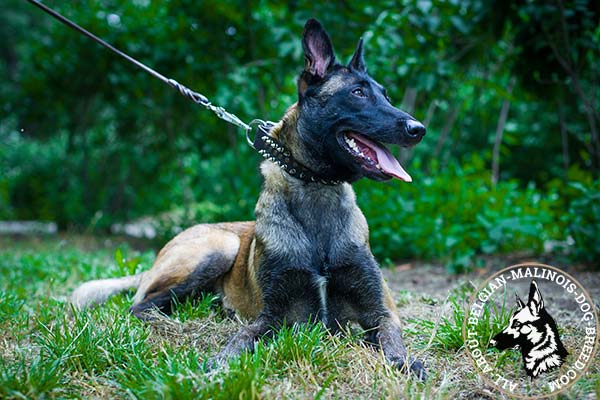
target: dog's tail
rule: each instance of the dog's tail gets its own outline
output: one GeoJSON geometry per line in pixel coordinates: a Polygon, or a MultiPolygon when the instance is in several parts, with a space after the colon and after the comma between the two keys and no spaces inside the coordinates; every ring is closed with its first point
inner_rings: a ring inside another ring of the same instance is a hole
{"type": "Polygon", "coordinates": [[[77,288],[71,295],[70,302],[75,308],[82,309],[92,305],[102,304],[112,295],[129,290],[138,288],[144,273],[117,278],[94,280],[84,283],[77,288]]]}

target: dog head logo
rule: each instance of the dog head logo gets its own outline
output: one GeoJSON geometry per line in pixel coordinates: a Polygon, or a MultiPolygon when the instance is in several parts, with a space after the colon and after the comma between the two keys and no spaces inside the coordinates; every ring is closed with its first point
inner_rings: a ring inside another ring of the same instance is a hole
{"type": "Polygon", "coordinates": [[[500,350],[512,348],[520,349],[527,375],[534,378],[543,373],[559,367],[562,365],[568,353],[561,341],[555,320],[546,311],[541,293],[535,280],[531,281],[528,301],[526,304],[517,296],[516,300],[517,304],[507,326],[490,340],[490,345],[500,350]]]}

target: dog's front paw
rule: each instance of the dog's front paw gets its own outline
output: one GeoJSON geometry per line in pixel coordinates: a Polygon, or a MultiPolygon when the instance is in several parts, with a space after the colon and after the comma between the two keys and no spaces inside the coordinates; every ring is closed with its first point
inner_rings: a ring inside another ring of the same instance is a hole
{"type": "Polygon", "coordinates": [[[425,382],[427,378],[427,373],[425,368],[422,362],[412,357],[411,356],[409,368],[411,372],[415,374],[422,382],[425,382]]]}
{"type": "Polygon", "coordinates": [[[413,373],[417,377],[423,382],[425,382],[427,378],[427,373],[425,368],[422,362],[410,356],[410,360],[408,360],[408,367],[407,364],[407,358],[395,358],[391,360],[392,364],[398,368],[402,371],[406,373],[413,373]]]}

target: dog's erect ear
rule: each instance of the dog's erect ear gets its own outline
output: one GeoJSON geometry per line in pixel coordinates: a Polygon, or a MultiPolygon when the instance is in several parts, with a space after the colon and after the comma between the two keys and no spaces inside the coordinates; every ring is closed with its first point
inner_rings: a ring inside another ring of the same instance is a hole
{"type": "Polygon", "coordinates": [[[348,68],[353,69],[359,71],[366,71],[366,69],[363,56],[363,40],[361,37],[358,43],[357,47],[353,56],[348,65],[348,68]]]}
{"type": "Polygon", "coordinates": [[[326,76],[327,71],[335,62],[335,57],[331,41],[327,33],[319,22],[314,19],[309,19],[305,25],[303,34],[302,43],[305,55],[305,71],[318,78],[322,78],[326,76]]]}
{"type": "Polygon", "coordinates": [[[518,294],[515,293],[517,306],[519,311],[525,307],[525,303],[522,301],[518,295],[518,294]]]}
{"type": "Polygon", "coordinates": [[[537,284],[533,279],[530,286],[528,305],[533,315],[537,316],[544,307],[543,300],[537,284]]]}

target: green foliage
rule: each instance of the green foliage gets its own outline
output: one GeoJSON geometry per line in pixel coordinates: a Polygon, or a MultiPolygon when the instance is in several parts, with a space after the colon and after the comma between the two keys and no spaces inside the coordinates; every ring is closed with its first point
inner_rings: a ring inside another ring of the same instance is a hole
{"type": "Polygon", "coordinates": [[[567,231],[572,237],[574,241],[573,247],[575,256],[583,261],[592,262],[597,262],[600,256],[600,180],[596,180],[590,186],[579,183],[571,183],[571,188],[577,191],[579,195],[571,202],[568,209],[563,218],[567,225],[567,231]]]}
{"type": "Polygon", "coordinates": [[[61,360],[52,359],[48,359],[44,357],[37,356],[30,360],[25,354],[17,356],[16,360],[10,361],[0,356],[0,397],[7,399],[38,398],[42,398],[46,396],[57,396],[73,389],[65,382],[64,375],[65,370],[61,365],[61,360]]]}
{"type": "MultiPolygon", "coordinates": [[[[430,338],[428,345],[445,351],[458,352],[464,348],[463,329],[465,322],[465,313],[466,307],[473,292],[473,288],[469,285],[465,285],[453,291],[448,298],[446,305],[452,309],[450,317],[440,316],[437,321],[419,318],[409,320],[409,323],[419,326],[419,332],[411,331],[411,333],[422,335],[426,338],[430,338]]],[[[486,304],[480,317],[474,325],[468,327],[476,332],[476,337],[482,346],[487,347],[491,338],[506,326],[512,313],[511,309],[506,306],[506,294],[504,292],[500,306],[490,302],[486,304]]]]}
{"type": "Polygon", "coordinates": [[[177,349],[167,345],[156,360],[139,357],[133,357],[127,368],[118,368],[113,372],[114,379],[121,391],[132,397],[147,399],[198,399],[198,394],[201,382],[198,376],[198,354],[192,349],[177,349]]]}
{"type": "Polygon", "coordinates": [[[18,324],[22,322],[24,315],[26,318],[26,313],[23,312],[23,308],[26,301],[13,293],[9,292],[0,291],[0,327],[6,328],[10,322],[10,324],[18,324]]]}
{"type": "Polygon", "coordinates": [[[114,260],[117,265],[119,269],[119,275],[124,276],[133,275],[142,271],[144,268],[141,264],[141,257],[138,256],[129,258],[125,257],[121,248],[116,248],[114,256],[114,260]]]}
{"type": "Polygon", "coordinates": [[[451,164],[440,174],[428,178],[417,173],[411,185],[397,183],[377,186],[362,181],[357,187],[359,203],[364,211],[370,224],[372,249],[380,257],[401,258],[446,259],[449,270],[457,272],[472,266],[476,255],[513,251],[519,249],[542,252],[544,241],[554,237],[556,217],[553,210],[554,197],[544,194],[532,186],[522,189],[513,181],[499,183],[494,189],[491,184],[489,173],[482,169],[483,160],[474,156],[470,161],[460,165],[451,164]]]}
{"type": "Polygon", "coordinates": [[[182,302],[179,302],[175,299],[173,300],[174,304],[174,311],[171,317],[183,322],[188,320],[204,318],[210,315],[213,315],[218,301],[218,296],[214,295],[203,294],[200,298],[193,299],[187,298],[182,302]]]}
{"type": "MultiPolygon", "coordinates": [[[[140,322],[126,315],[127,321],[112,322],[105,325],[99,323],[98,316],[84,313],[76,313],[73,317],[73,324],[66,319],[58,319],[55,326],[40,325],[39,343],[43,353],[46,357],[63,360],[63,366],[69,370],[90,373],[105,371],[112,366],[127,364],[132,357],[148,357],[149,349],[145,341],[149,334],[148,330],[142,327],[140,322]]],[[[122,314],[123,310],[112,311],[118,315],[122,314]]],[[[104,317],[107,313],[102,313],[104,317]]]]}
{"type": "Polygon", "coordinates": [[[455,298],[449,299],[452,310],[452,314],[449,318],[445,317],[441,317],[439,321],[435,321],[423,319],[414,319],[407,321],[419,327],[419,332],[411,331],[414,335],[418,333],[426,337],[431,337],[431,345],[447,351],[458,351],[463,348],[464,344],[462,336],[462,328],[464,317],[463,305],[455,298]]]}
{"type": "MultiPolygon", "coordinates": [[[[59,239],[53,238],[10,241],[0,238],[0,282],[0,326],[3,330],[2,349],[0,356],[0,399],[46,398],[240,399],[261,398],[410,398],[445,399],[456,395],[471,394],[482,385],[456,341],[460,334],[461,306],[472,292],[468,282],[453,292],[448,302],[438,303],[434,311],[440,322],[437,328],[421,315],[423,308],[416,305],[424,293],[404,291],[403,317],[414,330],[404,330],[406,342],[412,354],[426,362],[430,375],[427,383],[422,383],[389,366],[381,353],[363,345],[361,332],[332,336],[320,325],[304,325],[278,329],[272,337],[258,341],[254,354],[245,354],[229,363],[228,368],[208,372],[202,369],[202,361],[216,352],[215,342],[220,346],[239,326],[239,322],[219,316],[211,297],[176,305],[174,318],[160,318],[149,323],[139,322],[126,312],[132,300],[126,295],[113,296],[104,306],[81,312],[71,310],[66,303],[65,298],[81,281],[120,275],[119,261],[137,260],[148,269],[153,255],[107,244],[108,239],[93,241],[85,237],[64,236],[59,239]]],[[[597,389],[598,369],[592,370],[566,394],[571,398],[586,398],[597,389]]],[[[494,328],[481,326],[480,337],[487,341],[494,328]]]]}
{"type": "MultiPolygon", "coordinates": [[[[475,265],[479,254],[520,250],[541,251],[548,240],[567,242],[570,235],[575,240],[574,255],[585,262],[593,261],[598,248],[593,206],[583,211],[598,191],[597,184],[585,192],[566,185],[565,180],[589,184],[600,168],[600,86],[597,81],[600,53],[599,12],[592,1],[567,1],[554,4],[515,2],[388,0],[370,4],[353,0],[341,2],[204,1],[179,0],[170,2],[91,0],[82,5],[50,1],[50,6],[146,64],[200,92],[248,121],[254,117],[277,120],[296,99],[295,79],[303,64],[300,36],[306,18],[318,17],[331,33],[340,63],[347,61],[360,35],[365,39],[366,60],[371,74],[385,86],[394,102],[427,124],[428,135],[415,149],[398,153],[415,178],[413,185],[358,183],[357,192],[371,226],[373,248],[379,259],[442,258],[453,272],[475,265]],[[500,182],[494,189],[488,181],[499,111],[504,101],[511,103],[500,146],[500,182]]],[[[160,242],[194,223],[251,219],[260,184],[257,164],[260,158],[247,147],[240,132],[196,106],[151,77],[20,0],[8,0],[0,12],[0,34],[7,39],[0,44],[0,111],[0,219],[36,219],[57,221],[59,228],[107,232],[115,224],[150,216],[156,222],[160,242]]],[[[134,270],[134,264],[119,267],[134,270]]]]}

